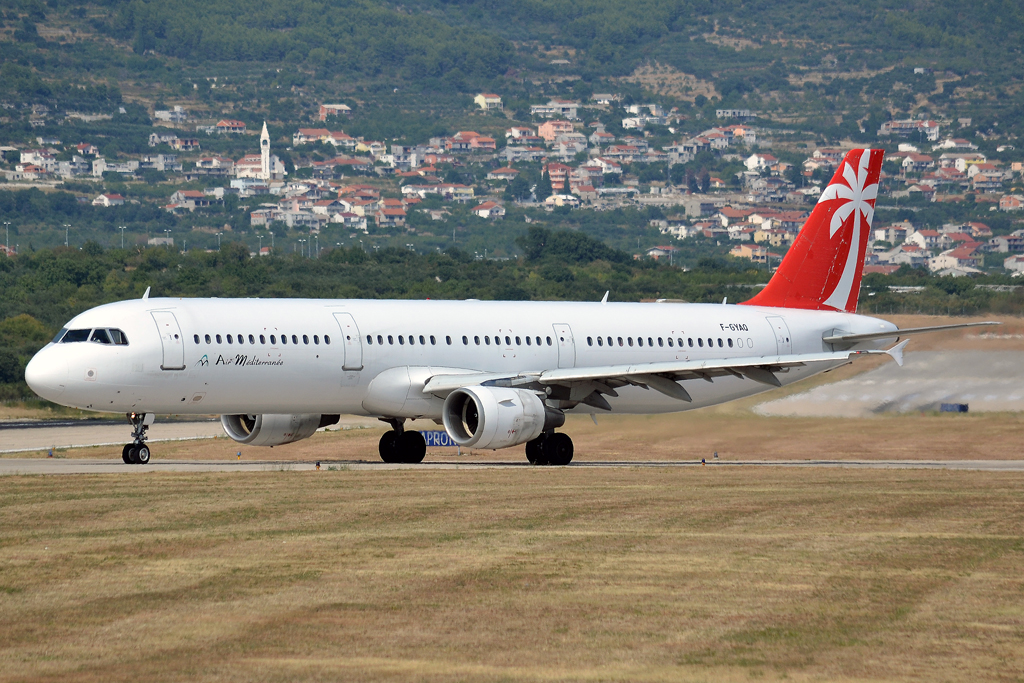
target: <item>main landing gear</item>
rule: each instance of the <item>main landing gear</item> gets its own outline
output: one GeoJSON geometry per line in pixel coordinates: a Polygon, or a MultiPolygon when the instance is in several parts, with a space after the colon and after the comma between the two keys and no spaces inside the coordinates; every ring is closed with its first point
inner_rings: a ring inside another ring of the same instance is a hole
{"type": "Polygon", "coordinates": [[[379,443],[379,454],[384,463],[398,463],[413,464],[422,462],[426,452],[426,442],[420,431],[404,430],[404,419],[395,419],[383,420],[391,425],[393,429],[382,436],[379,443]]]}
{"type": "Polygon", "coordinates": [[[563,433],[547,432],[526,444],[526,455],[530,463],[534,465],[542,465],[565,466],[571,462],[574,452],[572,440],[569,436],[563,433]]]}
{"type": "Polygon", "coordinates": [[[146,432],[149,426],[146,422],[146,413],[129,413],[127,416],[130,424],[133,426],[132,443],[125,444],[122,451],[122,458],[125,464],[148,464],[150,460],[150,448],[145,444],[146,438],[146,432]]]}

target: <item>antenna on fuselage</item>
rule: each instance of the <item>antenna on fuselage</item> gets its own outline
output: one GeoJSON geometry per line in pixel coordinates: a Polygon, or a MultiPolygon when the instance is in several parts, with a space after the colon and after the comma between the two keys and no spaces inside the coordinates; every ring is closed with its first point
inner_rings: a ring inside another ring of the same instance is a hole
{"type": "Polygon", "coordinates": [[[147,287],[142,297],[143,301],[149,298],[151,287],[147,287]]]}

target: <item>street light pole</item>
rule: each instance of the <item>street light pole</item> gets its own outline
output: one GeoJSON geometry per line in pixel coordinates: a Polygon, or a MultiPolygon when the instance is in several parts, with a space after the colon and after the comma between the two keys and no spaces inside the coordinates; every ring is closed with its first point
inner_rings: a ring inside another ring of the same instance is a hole
{"type": "Polygon", "coordinates": [[[126,228],[126,226],[118,226],[118,228],[121,232],[121,248],[123,251],[124,247],[124,232],[126,228]]]}
{"type": "Polygon", "coordinates": [[[5,248],[7,254],[10,255],[9,242],[9,230],[10,222],[5,220],[4,224],[6,229],[6,233],[5,248]]]}
{"type": "Polygon", "coordinates": [[[69,224],[63,224],[63,227],[65,227],[66,231],[65,248],[69,247],[69,237],[68,239],[69,231],[69,224]]]}
{"type": "Polygon", "coordinates": [[[220,250],[221,246],[221,238],[222,232],[218,232],[217,234],[218,240],[218,250],[220,250]]]}

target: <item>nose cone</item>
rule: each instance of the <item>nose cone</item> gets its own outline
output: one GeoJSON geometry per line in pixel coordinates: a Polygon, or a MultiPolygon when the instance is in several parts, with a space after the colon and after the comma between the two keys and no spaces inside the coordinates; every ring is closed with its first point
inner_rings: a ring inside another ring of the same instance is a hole
{"type": "Polygon", "coordinates": [[[64,392],[67,384],[69,372],[67,361],[58,354],[53,353],[51,349],[44,349],[35,355],[26,367],[25,376],[26,382],[33,391],[42,398],[56,402],[58,397],[64,392]]]}

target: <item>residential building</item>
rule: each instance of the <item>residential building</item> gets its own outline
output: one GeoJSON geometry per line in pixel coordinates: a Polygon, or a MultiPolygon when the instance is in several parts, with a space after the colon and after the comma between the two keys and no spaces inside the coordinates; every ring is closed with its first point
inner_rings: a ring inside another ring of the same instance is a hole
{"type": "Polygon", "coordinates": [[[545,205],[548,207],[555,207],[568,206],[571,208],[579,208],[580,204],[579,198],[570,194],[554,194],[545,199],[545,205]]]}
{"type": "Polygon", "coordinates": [[[748,109],[718,109],[716,112],[716,118],[722,119],[731,118],[741,119],[744,120],[754,118],[756,117],[756,113],[748,109]]]}
{"type": "Polygon", "coordinates": [[[502,168],[496,169],[488,173],[486,177],[488,180],[511,181],[518,177],[520,173],[518,170],[510,167],[506,167],[502,168]]]}
{"type": "Polygon", "coordinates": [[[1024,209],[1024,195],[1006,195],[1001,197],[999,203],[999,209],[1003,211],[1019,211],[1024,209]]]}
{"type": "Polygon", "coordinates": [[[482,110],[503,110],[503,104],[500,96],[496,94],[486,93],[482,93],[475,96],[474,101],[482,110]]]}
{"type": "Polygon", "coordinates": [[[246,132],[246,125],[243,121],[229,119],[225,119],[218,122],[215,126],[215,131],[218,133],[235,134],[241,134],[246,132]]]}
{"type": "Polygon", "coordinates": [[[102,206],[107,207],[124,205],[125,201],[124,197],[119,194],[113,193],[109,194],[101,194],[92,201],[92,206],[102,206]]]}
{"type": "Polygon", "coordinates": [[[351,108],[343,104],[321,104],[319,107],[318,120],[324,121],[331,116],[341,116],[351,114],[351,108]]]}
{"type": "Polygon", "coordinates": [[[762,245],[742,243],[733,247],[730,251],[730,255],[737,258],[747,259],[760,264],[766,264],[768,260],[769,254],[768,248],[762,245]]]}
{"type": "Polygon", "coordinates": [[[977,268],[982,264],[983,258],[981,254],[977,252],[976,248],[970,245],[966,245],[942,252],[941,254],[930,259],[928,263],[929,270],[933,272],[942,271],[948,269],[956,269],[977,268]]]}
{"type": "Polygon", "coordinates": [[[472,213],[484,218],[490,219],[503,217],[505,214],[505,209],[501,204],[491,201],[487,201],[471,209],[472,213]]]}
{"type": "Polygon", "coordinates": [[[877,135],[907,137],[912,137],[921,136],[925,139],[932,142],[937,141],[939,137],[940,127],[937,122],[929,120],[903,120],[899,121],[884,121],[877,135]]]}
{"type": "Polygon", "coordinates": [[[573,124],[569,121],[563,120],[553,120],[541,124],[538,128],[538,135],[548,142],[554,142],[559,135],[574,132],[573,124]]]}
{"type": "Polygon", "coordinates": [[[174,123],[178,124],[186,122],[187,118],[187,113],[182,106],[175,106],[170,110],[158,110],[154,111],[154,118],[159,121],[174,123]]]}

